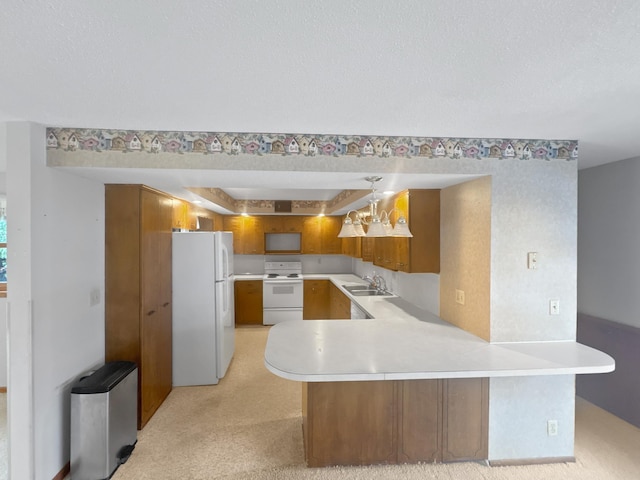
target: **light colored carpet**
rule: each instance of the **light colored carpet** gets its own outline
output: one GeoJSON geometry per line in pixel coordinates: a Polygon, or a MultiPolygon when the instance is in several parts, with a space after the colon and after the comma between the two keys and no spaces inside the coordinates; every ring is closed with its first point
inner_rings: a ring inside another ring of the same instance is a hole
{"type": "Polygon", "coordinates": [[[535,480],[553,479],[572,480],[628,480],[640,478],[640,430],[581,399],[577,399],[575,463],[506,467],[489,467],[480,463],[434,464],[308,469],[304,464],[301,424],[301,388],[299,383],[282,379],[268,372],[262,363],[268,327],[237,328],[237,352],[227,375],[218,386],[175,388],[145,428],[138,433],[138,443],[129,461],[116,471],[113,480],[174,479],[292,480],[297,479],[344,480],[394,479],[535,480]]]}

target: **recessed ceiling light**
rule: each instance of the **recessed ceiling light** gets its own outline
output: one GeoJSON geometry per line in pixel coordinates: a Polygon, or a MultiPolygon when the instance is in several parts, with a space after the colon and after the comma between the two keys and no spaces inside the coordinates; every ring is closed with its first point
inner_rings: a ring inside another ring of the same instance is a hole
{"type": "Polygon", "coordinates": [[[391,195],[395,193],[394,191],[385,191],[384,190],[383,195],[391,195]]]}

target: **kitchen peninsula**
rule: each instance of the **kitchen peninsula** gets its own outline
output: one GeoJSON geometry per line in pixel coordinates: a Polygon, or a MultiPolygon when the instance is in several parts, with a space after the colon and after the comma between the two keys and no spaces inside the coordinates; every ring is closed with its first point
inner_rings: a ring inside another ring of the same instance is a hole
{"type": "MultiPolygon", "coordinates": [[[[454,326],[398,297],[350,297],[373,319],[344,321],[322,320],[282,323],[271,328],[265,354],[265,365],[272,373],[287,379],[303,382],[303,402],[302,411],[306,461],[310,467],[336,465],[415,462],[425,461],[496,460],[488,457],[490,378],[497,377],[551,376],[611,372],[614,368],[614,360],[606,354],[572,341],[550,342],[490,343],[454,326]]],[[[347,295],[344,285],[362,282],[355,275],[331,275],[330,280],[347,295]]],[[[529,459],[535,461],[568,460],[564,458],[529,459]]]]}

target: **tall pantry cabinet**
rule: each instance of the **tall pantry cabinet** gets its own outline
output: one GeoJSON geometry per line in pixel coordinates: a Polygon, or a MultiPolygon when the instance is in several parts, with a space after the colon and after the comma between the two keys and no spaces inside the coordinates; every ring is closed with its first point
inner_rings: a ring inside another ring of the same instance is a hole
{"type": "Polygon", "coordinates": [[[125,360],[135,362],[138,367],[138,430],[144,426],[172,389],[172,278],[171,265],[172,198],[162,193],[140,185],[105,185],[105,361],[125,360]]]}

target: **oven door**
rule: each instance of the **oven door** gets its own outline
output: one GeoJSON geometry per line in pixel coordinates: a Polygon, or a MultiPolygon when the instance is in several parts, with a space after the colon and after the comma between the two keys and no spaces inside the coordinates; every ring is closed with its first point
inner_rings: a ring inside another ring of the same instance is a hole
{"type": "Polygon", "coordinates": [[[293,308],[297,308],[301,309],[303,306],[303,281],[299,279],[293,280],[273,280],[263,279],[263,308],[266,309],[276,308],[280,309],[293,308]]]}

